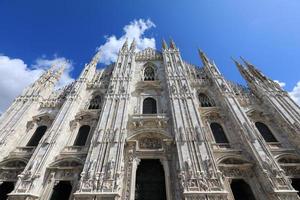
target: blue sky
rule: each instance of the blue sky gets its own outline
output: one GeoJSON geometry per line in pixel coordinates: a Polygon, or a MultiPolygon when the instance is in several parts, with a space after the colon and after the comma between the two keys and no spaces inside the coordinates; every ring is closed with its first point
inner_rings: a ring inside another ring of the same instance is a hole
{"type": "Polygon", "coordinates": [[[31,79],[24,77],[24,81],[18,80],[17,72],[9,72],[15,75],[7,74],[8,66],[10,70],[19,69],[25,70],[28,77],[36,77],[55,60],[70,60],[71,64],[66,75],[66,82],[78,76],[84,64],[89,61],[99,46],[106,44],[111,36],[115,34],[115,38],[118,42],[125,35],[123,27],[138,19],[149,20],[156,26],[148,24],[146,29],[139,34],[143,42],[145,38],[154,39],[157,50],[161,48],[161,38],[168,40],[171,36],[181,51],[183,59],[197,65],[201,65],[197,52],[197,48],[204,50],[210,58],[214,60],[227,79],[242,83],[242,79],[230,58],[242,56],[254,64],[267,75],[286,84],[285,88],[289,91],[295,90],[293,95],[300,97],[300,0],[245,0],[241,1],[231,0],[187,0],[183,1],[175,0],[170,1],[156,0],[149,1],[143,0],[56,0],[47,1],[33,0],[22,1],[16,0],[0,0],[0,17],[1,21],[0,34],[0,75],[6,73],[4,77],[12,77],[8,80],[0,82],[0,111],[4,109],[9,103],[31,79]]]}

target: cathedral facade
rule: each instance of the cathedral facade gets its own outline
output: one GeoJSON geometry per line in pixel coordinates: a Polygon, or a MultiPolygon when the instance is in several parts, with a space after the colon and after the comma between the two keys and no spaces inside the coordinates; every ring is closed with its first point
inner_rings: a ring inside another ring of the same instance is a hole
{"type": "Polygon", "coordinates": [[[252,200],[299,200],[300,179],[300,108],[278,84],[264,75],[254,66],[246,61],[234,63],[247,82],[248,87],[241,86],[225,79],[216,66],[203,52],[199,51],[202,68],[183,61],[178,48],[172,40],[168,46],[164,40],[160,52],[150,48],[137,52],[134,40],[130,45],[126,41],[120,50],[116,62],[101,69],[96,69],[101,53],[99,51],[85,67],[77,80],[61,89],[54,88],[64,69],[51,68],[17,97],[0,119],[0,199],[19,200],[252,200]]]}

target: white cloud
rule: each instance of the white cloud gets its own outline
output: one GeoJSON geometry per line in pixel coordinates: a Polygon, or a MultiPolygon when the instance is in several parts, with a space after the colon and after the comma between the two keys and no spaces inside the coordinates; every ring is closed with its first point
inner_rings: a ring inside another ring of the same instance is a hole
{"type": "Polygon", "coordinates": [[[101,52],[100,63],[109,64],[112,62],[116,61],[118,52],[126,40],[127,39],[128,39],[129,45],[134,38],[136,40],[137,48],[138,51],[147,48],[147,47],[156,48],[155,42],[155,38],[150,38],[144,37],[144,33],[149,29],[155,27],[155,24],[150,20],[138,19],[140,20],[135,20],[131,22],[123,28],[124,34],[119,38],[118,38],[114,35],[104,37],[106,38],[106,42],[98,48],[101,52]]]}
{"type": "Polygon", "coordinates": [[[274,80],[274,82],[278,83],[281,88],[282,88],[286,86],[286,83],[285,82],[281,82],[277,80],[274,80]]]}
{"type": "Polygon", "coordinates": [[[291,92],[289,92],[289,94],[294,101],[299,105],[300,105],[300,81],[298,81],[298,82],[291,92]]]}
{"type": "Polygon", "coordinates": [[[20,94],[25,87],[32,83],[50,66],[55,63],[59,64],[63,62],[66,63],[66,69],[61,79],[58,84],[58,86],[62,86],[69,83],[73,80],[68,73],[72,70],[72,63],[67,61],[64,57],[56,57],[53,59],[49,59],[41,58],[37,59],[35,63],[29,68],[27,64],[21,59],[15,58],[11,58],[2,54],[0,57],[0,113],[4,111],[11,103],[16,96],[20,94]]]}

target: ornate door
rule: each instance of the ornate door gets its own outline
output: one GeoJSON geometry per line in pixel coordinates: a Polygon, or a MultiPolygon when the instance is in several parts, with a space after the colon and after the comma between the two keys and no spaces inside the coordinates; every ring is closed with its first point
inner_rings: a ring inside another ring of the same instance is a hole
{"type": "Polygon", "coordinates": [[[165,175],[164,170],[162,165],[158,159],[142,159],[137,169],[136,178],[135,200],[166,200],[166,196],[165,175]]]}

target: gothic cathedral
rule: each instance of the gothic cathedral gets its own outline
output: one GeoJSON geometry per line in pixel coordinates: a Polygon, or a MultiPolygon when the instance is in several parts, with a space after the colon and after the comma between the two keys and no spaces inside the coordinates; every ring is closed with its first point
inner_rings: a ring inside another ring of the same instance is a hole
{"type": "Polygon", "coordinates": [[[184,61],[181,57],[180,52],[172,40],[168,45],[164,40],[160,52],[150,48],[137,52],[135,41],[130,44],[126,41],[120,50],[116,62],[101,69],[96,69],[100,56],[99,51],[85,67],[77,80],[61,89],[53,88],[63,73],[63,68],[51,68],[17,97],[0,119],[0,199],[19,200],[299,200],[300,180],[300,108],[277,83],[265,76],[254,66],[245,60],[241,63],[234,61],[241,74],[247,82],[248,88],[225,79],[216,66],[203,52],[199,51],[202,67],[195,66],[184,61]]]}

